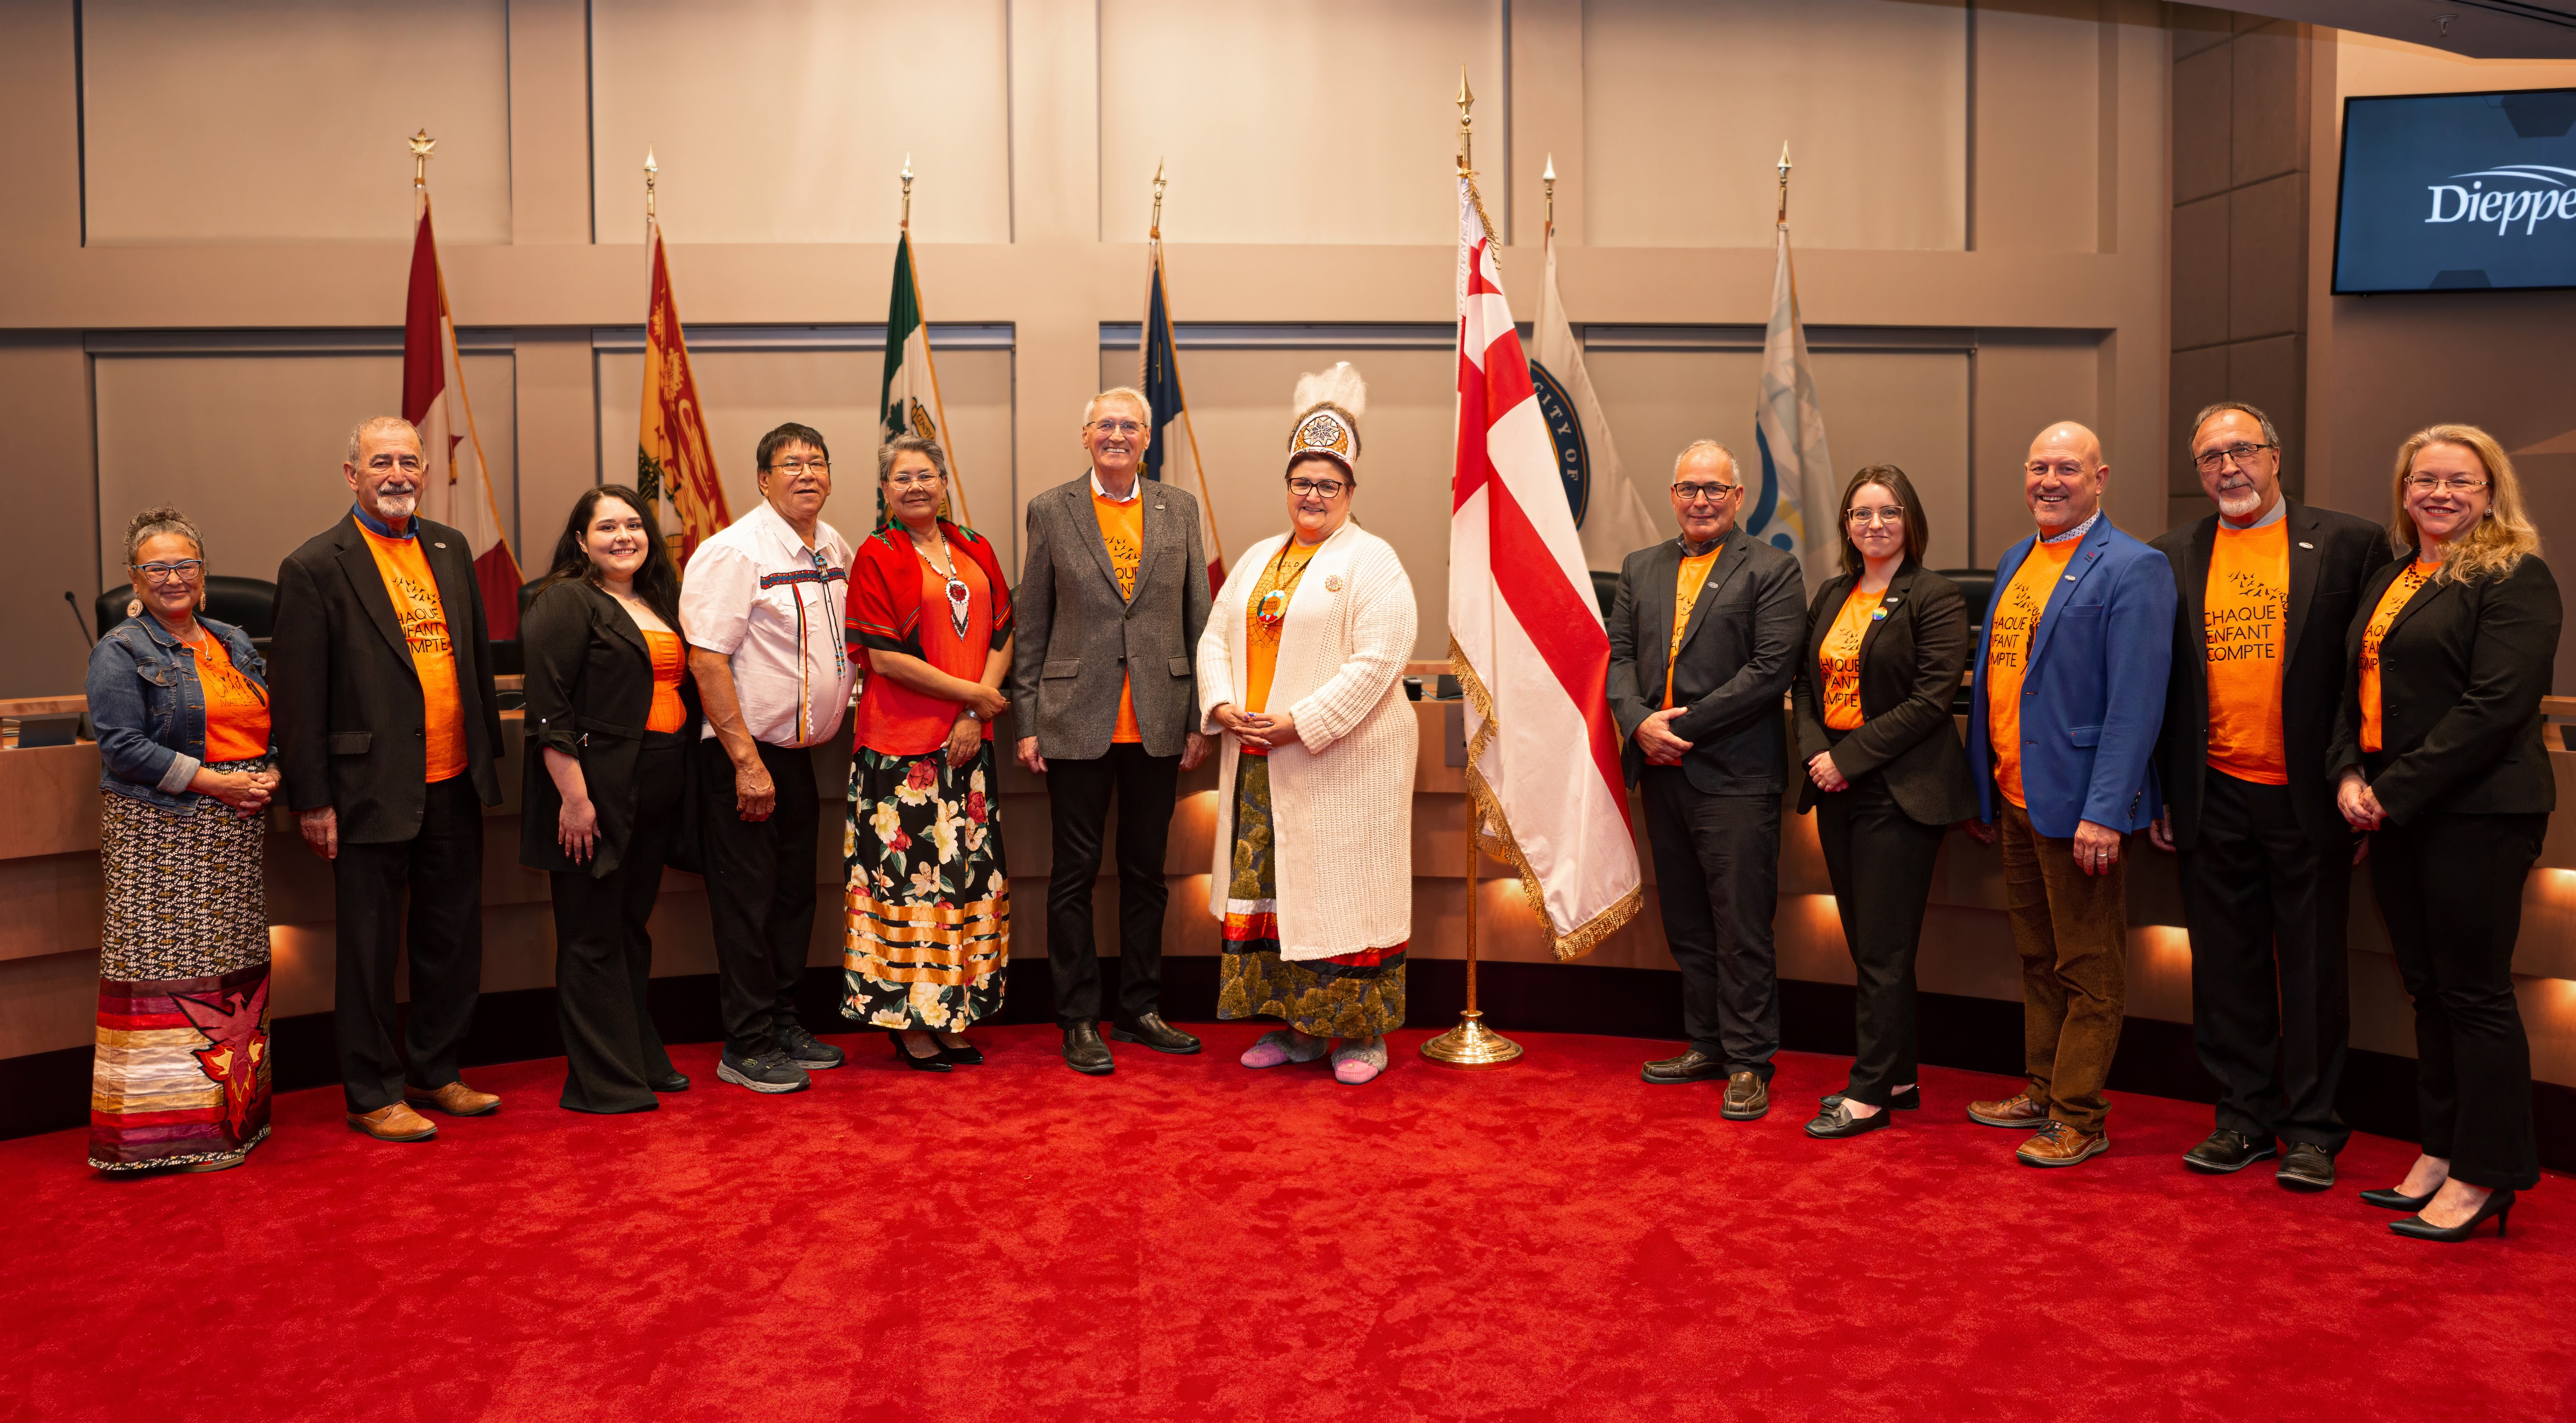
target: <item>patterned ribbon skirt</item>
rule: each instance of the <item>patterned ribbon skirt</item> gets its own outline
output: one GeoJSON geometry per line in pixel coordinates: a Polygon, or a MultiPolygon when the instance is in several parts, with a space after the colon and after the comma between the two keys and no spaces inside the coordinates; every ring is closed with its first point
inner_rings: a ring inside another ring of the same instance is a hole
{"type": "Polygon", "coordinates": [[[1010,901],[994,786],[995,754],[989,739],[966,768],[950,768],[943,749],[916,756],[893,756],[860,747],[854,754],[845,846],[844,1016],[861,1023],[893,1029],[957,1031],[999,1009],[1004,997],[1010,901]]]}
{"type": "Polygon", "coordinates": [[[1221,1019],[1276,1017],[1309,1036],[1361,1039],[1378,1036],[1402,1025],[1405,1014],[1405,943],[1318,960],[1282,960],[1277,922],[1272,806],[1268,757],[1246,753],[1238,758],[1231,876],[1226,904],[1218,1014],[1221,1019]]]}
{"type": "MultiPolygon", "coordinates": [[[[244,819],[212,799],[183,814],[103,791],[102,864],[106,888],[93,1088],[90,1164],[101,1171],[137,1171],[238,1159],[268,1134],[272,1074],[268,1030],[270,951],[263,882],[264,815],[244,819]]],[[[211,765],[222,772],[263,768],[263,761],[211,765]]]]}

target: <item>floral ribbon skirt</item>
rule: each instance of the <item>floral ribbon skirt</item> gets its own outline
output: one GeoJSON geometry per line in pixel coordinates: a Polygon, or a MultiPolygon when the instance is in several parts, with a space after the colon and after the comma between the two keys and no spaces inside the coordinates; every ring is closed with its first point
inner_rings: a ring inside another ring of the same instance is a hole
{"type": "Polygon", "coordinates": [[[859,747],[854,753],[845,845],[844,1015],[856,1022],[893,1029],[957,1031],[1002,1006],[1008,950],[1009,904],[1007,874],[995,800],[995,752],[989,739],[967,767],[950,769],[943,749],[916,756],[893,756],[859,747]]]}
{"type": "Polygon", "coordinates": [[[1282,960],[1277,925],[1273,822],[1267,757],[1240,755],[1236,775],[1235,836],[1224,924],[1218,1016],[1223,1019],[1276,1016],[1310,1037],[1373,1038],[1403,1024],[1405,1013],[1405,943],[1318,960],[1282,960]]]}

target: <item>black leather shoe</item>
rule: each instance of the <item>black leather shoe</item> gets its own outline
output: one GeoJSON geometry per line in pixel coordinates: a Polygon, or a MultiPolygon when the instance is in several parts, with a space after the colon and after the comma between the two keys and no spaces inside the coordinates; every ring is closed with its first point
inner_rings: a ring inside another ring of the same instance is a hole
{"type": "Polygon", "coordinates": [[[1884,1109],[1866,1118],[1855,1117],[1849,1111],[1840,1096],[1828,1099],[1831,1104],[1804,1127],[1806,1134],[1819,1139],[1843,1139],[1886,1128],[1892,1124],[1893,1111],[1884,1109]]]}
{"type": "Polygon", "coordinates": [[[983,1065],[986,1060],[979,1047],[970,1041],[953,1046],[941,1044],[941,1056],[946,1062],[956,1065],[983,1065]]]}
{"type": "Polygon", "coordinates": [[[2335,1182],[2335,1169],[2332,1155],[2316,1143],[2294,1142],[2288,1145],[2276,1174],[2277,1183],[2288,1189],[2310,1192],[2329,1190],[2335,1182]]]}
{"type": "Polygon", "coordinates": [[[649,1081],[647,1085],[654,1093],[665,1094],[678,1093],[688,1091],[691,1086],[691,1078],[675,1070],[664,1077],[649,1081]]]}
{"type": "Polygon", "coordinates": [[[2447,1227],[2436,1226],[2415,1215],[2388,1224],[2393,1233],[2412,1238],[2448,1243],[2462,1242],[2470,1238],[2480,1224],[2492,1216],[2497,1222],[2499,1239],[2506,1233],[2507,1219],[2516,1199],[2515,1190],[2505,1188],[2494,1190],[2471,1218],[2457,1226],[2447,1227]]]}
{"type": "Polygon", "coordinates": [[[1063,1053],[1067,1066],[1080,1073],[1093,1076],[1108,1075],[1114,1071],[1114,1061],[1107,1043],[1101,1039],[1096,1021],[1086,1019],[1072,1022],[1063,1030],[1063,1053]]]}
{"type": "Polygon", "coordinates": [[[2362,1202],[2371,1206],[2413,1214],[2418,1212],[2433,1199],[2439,1189],[2438,1185],[2435,1190],[2420,1196],[2408,1196],[2395,1189],[2365,1189],[2358,1194],[2362,1202]]]}
{"type": "Polygon", "coordinates": [[[1138,1016],[1132,1023],[1119,1024],[1113,1027],[1112,1036],[1117,1041],[1137,1043],[1157,1052],[1179,1055],[1193,1055],[1202,1051],[1202,1043],[1199,1038],[1173,1028],[1163,1021],[1158,1014],[1149,1012],[1138,1016]]]}
{"type": "MultiPolygon", "coordinates": [[[[1911,1111],[1921,1109],[1919,1085],[1889,1094],[1891,1099],[1884,1105],[1887,1110],[1911,1111]]],[[[1829,1113],[1844,1100],[1845,1094],[1836,1092],[1819,1100],[1820,1112],[1829,1113]]]]}
{"type": "Polygon", "coordinates": [[[2184,1154],[2184,1162],[2189,1169],[2202,1174],[2229,1174],[2243,1169],[2256,1161],[2274,1156],[2277,1148],[2269,1138],[2257,1139],[2231,1129],[2220,1128],[2184,1154]]]}
{"type": "Polygon", "coordinates": [[[1659,1084],[1677,1084],[1721,1080],[1728,1076],[1724,1061],[1692,1047],[1677,1056],[1645,1063],[1640,1076],[1645,1082],[1659,1084]]]}
{"type": "Polygon", "coordinates": [[[944,1052],[934,1043],[934,1050],[928,1056],[917,1056],[910,1050],[902,1031],[891,1031],[888,1035],[892,1043],[895,1057],[911,1070],[944,1073],[952,1071],[944,1052]]]}

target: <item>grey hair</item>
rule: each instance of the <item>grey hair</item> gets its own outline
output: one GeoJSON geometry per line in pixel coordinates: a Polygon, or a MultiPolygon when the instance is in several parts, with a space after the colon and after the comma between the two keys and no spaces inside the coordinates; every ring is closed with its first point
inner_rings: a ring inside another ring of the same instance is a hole
{"type": "Polygon", "coordinates": [[[904,453],[918,453],[927,457],[945,482],[950,474],[948,459],[941,445],[933,440],[913,434],[898,435],[884,444],[879,451],[879,479],[881,483],[888,479],[896,459],[904,453]]]}
{"type": "Polygon", "coordinates": [[[354,466],[358,463],[362,442],[367,435],[399,429],[410,436],[415,446],[425,449],[417,428],[408,421],[396,416],[375,416],[362,421],[352,427],[348,437],[345,458],[347,463],[354,466]]]}
{"type": "Polygon", "coordinates": [[[1123,386],[1104,390],[1087,401],[1083,422],[1087,427],[1095,420],[1099,406],[1106,401],[1121,400],[1132,402],[1142,415],[1141,423],[1150,431],[1154,427],[1151,403],[1142,392],[1132,387],[1123,386]]]}
{"type": "Polygon", "coordinates": [[[142,510],[129,522],[125,543],[125,563],[130,566],[136,561],[141,543],[153,537],[173,535],[185,538],[195,547],[197,559],[205,559],[205,547],[198,528],[175,506],[159,505],[142,510]]]}
{"type": "Polygon", "coordinates": [[[1703,438],[1692,442],[1683,449],[1675,460],[1674,473],[1677,478],[1683,466],[1695,456],[1712,453],[1724,458],[1728,465],[1729,473],[1741,481],[1740,465],[1731,450],[1715,439],[1703,438]]]}
{"type": "Polygon", "coordinates": [[[2263,411],[2249,403],[2233,400],[2222,400],[2202,407],[2189,428],[2188,441],[2195,441],[2199,432],[2209,420],[2222,413],[2235,412],[2246,414],[2257,421],[2265,444],[2271,446],[2277,451],[2281,445],[2280,437],[2272,421],[2263,411]]]}

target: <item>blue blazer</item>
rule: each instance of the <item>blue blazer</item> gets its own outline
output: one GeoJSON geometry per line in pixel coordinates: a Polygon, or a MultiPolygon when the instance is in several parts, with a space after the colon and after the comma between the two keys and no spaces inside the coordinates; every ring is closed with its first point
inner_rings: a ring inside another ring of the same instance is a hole
{"type": "MultiPolygon", "coordinates": [[[[2149,825],[2161,809],[2153,762],[2165,704],[2178,594],[2165,555],[2113,527],[2105,515],[2086,535],[2046,603],[2023,682],[2022,775],[2028,814],[2038,835],[2070,839],[2083,819],[2129,833],[2149,825]]],[[[1968,747],[1983,820],[1993,822],[1999,797],[1989,733],[1988,669],[1994,612],[2037,539],[2035,534],[2017,544],[2001,559],[1976,657],[1968,747]]]]}

